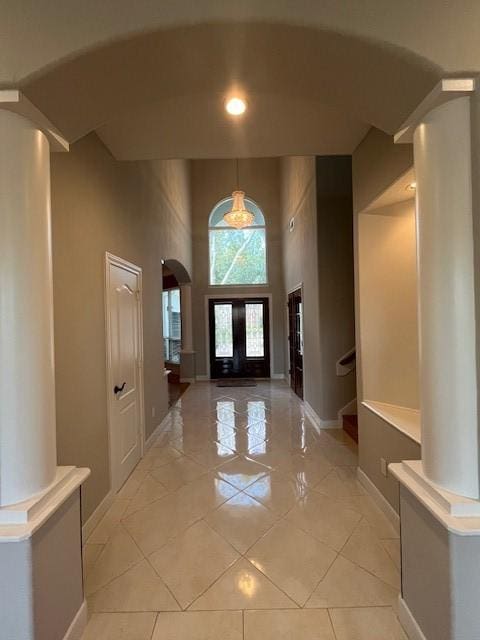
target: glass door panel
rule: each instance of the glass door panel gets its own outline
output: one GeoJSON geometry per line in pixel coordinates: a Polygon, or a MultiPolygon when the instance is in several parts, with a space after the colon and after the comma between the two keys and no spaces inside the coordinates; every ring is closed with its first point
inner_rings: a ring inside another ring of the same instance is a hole
{"type": "Polygon", "coordinates": [[[245,303],[245,310],[246,338],[246,357],[264,358],[264,328],[263,307],[263,303],[245,303]]]}
{"type": "Polygon", "coordinates": [[[214,310],[215,324],[215,356],[218,358],[233,358],[233,333],[232,310],[232,304],[215,304],[214,310]]]}

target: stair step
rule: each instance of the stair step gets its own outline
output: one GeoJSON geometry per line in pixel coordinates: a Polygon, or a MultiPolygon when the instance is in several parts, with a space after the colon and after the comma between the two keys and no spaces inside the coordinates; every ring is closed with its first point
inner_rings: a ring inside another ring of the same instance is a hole
{"type": "Polygon", "coordinates": [[[354,441],[358,443],[358,414],[346,414],[342,416],[343,420],[343,429],[354,441]]]}

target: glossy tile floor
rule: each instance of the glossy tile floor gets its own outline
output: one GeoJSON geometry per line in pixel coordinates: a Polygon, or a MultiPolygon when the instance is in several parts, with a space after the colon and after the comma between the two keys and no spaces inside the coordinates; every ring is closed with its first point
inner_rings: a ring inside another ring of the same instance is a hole
{"type": "Polygon", "coordinates": [[[305,415],[301,403],[284,382],[259,382],[258,387],[221,389],[210,383],[192,385],[169,414],[166,428],[133,473],[83,549],[90,620],[83,640],[406,640],[395,613],[399,584],[399,540],[394,528],[356,481],[356,444],[339,429],[317,431],[305,415]]]}

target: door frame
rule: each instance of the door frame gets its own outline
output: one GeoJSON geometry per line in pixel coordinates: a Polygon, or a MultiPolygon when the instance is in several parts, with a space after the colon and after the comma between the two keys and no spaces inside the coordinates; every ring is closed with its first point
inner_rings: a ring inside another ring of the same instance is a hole
{"type": "Polygon", "coordinates": [[[205,329],[206,363],[207,379],[211,380],[210,349],[209,312],[209,301],[212,299],[244,299],[267,298],[269,309],[269,342],[270,364],[270,379],[274,379],[273,366],[274,359],[273,322],[272,304],[273,298],[273,293],[255,292],[251,294],[247,293],[235,293],[229,294],[220,292],[213,294],[207,294],[204,296],[205,312],[205,329]]]}
{"type": "MultiPolygon", "coordinates": [[[[302,332],[304,336],[303,326],[304,304],[304,286],[303,281],[299,283],[286,291],[286,342],[286,362],[287,366],[286,371],[286,379],[288,382],[289,386],[291,386],[290,374],[291,366],[290,356],[289,341],[289,295],[299,290],[301,291],[302,303],[303,308],[302,321],[302,332]]],[[[303,367],[303,388],[305,391],[305,367],[303,367]]],[[[305,352],[305,339],[304,341],[304,354],[305,352]]]]}
{"type": "Polygon", "coordinates": [[[115,266],[131,272],[137,276],[139,288],[137,298],[137,305],[139,362],[138,363],[139,377],[138,381],[139,387],[140,419],[139,429],[140,433],[140,458],[144,457],[145,443],[145,419],[144,396],[144,368],[143,345],[143,295],[142,268],[122,258],[105,251],[105,263],[104,267],[105,283],[104,294],[106,350],[106,392],[108,432],[109,464],[110,488],[116,493],[119,489],[113,452],[113,426],[112,422],[114,397],[110,392],[114,384],[112,369],[111,344],[110,305],[109,293],[110,289],[110,267],[115,266]]]}

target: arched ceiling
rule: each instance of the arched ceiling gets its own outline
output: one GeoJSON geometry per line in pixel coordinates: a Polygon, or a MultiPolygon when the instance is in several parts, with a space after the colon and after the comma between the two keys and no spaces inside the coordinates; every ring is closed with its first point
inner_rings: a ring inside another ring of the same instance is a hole
{"type": "Polygon", "coordinates": [[[480,22],[480,5],[477,0],[403,0],[399,2],[384,0],[275,0],[239,0],[232,2],[213,0],[179,0],[167,1],[143,0],[81,0],[19,0],[15,2],[4,0],[0,3],[0,37],[2,52],[0,59],[0,83],[16,83],[63,59],[76,56],[80,52],[136,33],[211,22],[256,22],[293,24],[343,33],[390,44],[430,61],[447,73],[478,70],[480,62],[480,41],[478,37],[478,26],[480,22]]]}
{"type": "Polygon", "coordinates": [[[223,3],[205,0],[156,3],[149,0],[105,0],[101,3],[45,0],[40,3],[26,1],[0,4],[0,37],[3,44],[0,74],[4,86],[20,86],[28,96],[72,142],[95,129],[116,157],[126,160],[159,157],[211,157],[277,155],[296,153],[350,153],[371,125],[392,133],[442,75],[480,68],[480,43],[472,23],[480,24],[480,3],[461,0],[451,3],[423,0],[387,3],[383,0],[355,0],[315,2],[310,0],[270,0],[223,3]],[[240,122],[233,122],[222,111],[224,97],[234,88],[247,95],[250,109],[240,122]]]}

